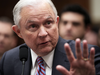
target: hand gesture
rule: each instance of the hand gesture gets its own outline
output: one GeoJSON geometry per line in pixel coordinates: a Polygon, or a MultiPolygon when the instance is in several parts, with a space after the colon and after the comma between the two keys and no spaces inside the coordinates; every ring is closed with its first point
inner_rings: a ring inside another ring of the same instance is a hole
{"type": "Polygon", "coordinates": [[[82,52],[80,43],[80,39],[76,39],[75,45],[76,53],[76,57],[78,58],[75,58],[71,50],[71,49],[67,43],[64,45],[66,52],[67,57],[70,63],[70,71],[67,70],[67,69],[60,65],[59,65],[55,68],[62,73],[64,75],[95,75],[95,71],[94,62],[95,49],[92,47],[90,51],[90,57],[88,58],[89,55],[88,50],[87,42],[85,39],[83,42],[83,54],[82,52]]]}

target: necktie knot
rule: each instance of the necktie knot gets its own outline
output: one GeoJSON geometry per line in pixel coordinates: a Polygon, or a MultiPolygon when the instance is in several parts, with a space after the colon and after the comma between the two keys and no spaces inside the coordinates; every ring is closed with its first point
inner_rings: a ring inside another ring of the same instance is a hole
{"type": "Polygon", "coordinates": [[[37,59],[38,65],[42,65],[44,60],[43,61],[42,57],[38,56],[37,59]]]}

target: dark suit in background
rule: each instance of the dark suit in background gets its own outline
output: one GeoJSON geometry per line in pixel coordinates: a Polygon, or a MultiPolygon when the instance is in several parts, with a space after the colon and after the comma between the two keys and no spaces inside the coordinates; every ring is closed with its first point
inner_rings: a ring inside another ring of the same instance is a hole
{"type": "MultiPolygon", "coordinates": [[[[0,62],[0,75],[21,75],[22,67],[22,63],[19,58],[19,47],[23,45],[27,45],[25,44],[23,44],[11,50],[6,52],[3,56],[3,57],[0,62]]],[[[57,44],[57,45],[55,49],[53,61],[52,70],[52,75],[63,75],[57,71],[56,68],[57,65],[61,65],[65,67],[69,70],[70,69],[70,65],[68,60],[66,56],[66,54],[64,48],[64,44],[67,43],[69,44],[75,57],[76,57],[75,52],[75,42],[70,40],[67,40],[69,41],[62,39],[60,36],[57,44]]],[[[91,47],[94,47],[95,49],[95,61],[96,75],[99,75],[100,73],[100,48],[96,46],[90,45],[88,45],[89,51],[91,47]]],[[[25,64],[25,66],[24,75],[30,75],[31,67],[31,62],[32,64],[31,59],[30,47],[28,50],[28,59],[25,64]]]]}

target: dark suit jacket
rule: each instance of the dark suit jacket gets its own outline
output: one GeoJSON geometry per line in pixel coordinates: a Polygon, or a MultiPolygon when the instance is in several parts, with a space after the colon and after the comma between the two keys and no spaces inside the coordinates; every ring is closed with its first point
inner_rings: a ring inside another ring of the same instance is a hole
{"type": "MultiPolygon", "coordinates": [[[[4,54],[0,62],[0,75],[21,75],[22,67],[22,63],[19,58],[19,48],[21,45],[13,49],[8,51],[5,53],[4,54]]],[[[56,70],[56,66],[60,64],[61,65],[65,67],[65,68],[69,70],[70,69],[70,65],[68,60],[64,49],[64,45],[66,42],[69,43],[70,47],[71,47],[72,51],[76,58],[75,51],[75,42],[70,40],[67,40],[69,41],[63,39],[60,37],[59,36],[59,40],[57,45],[55,49],[53,61],[52,70],[52,75],[63,75],[56,70]]],[[[100,75],[98,74],[100,74],[100,51],[99,47],[94,46],[95,48],[96,49],[95,56],[95,60],[96,74],[100,75]]],[[[31,58],[30,47],[28,50],[28,59],[25,64],[25,66],[24,75],[30,75],[31,67],[31,58]]],[[[93,47],[93,45],[90,45],[88,46],[90,50],[91,47],[93,47]]],[[[26,44],[21,44],[24,45],[26,44]]]]}

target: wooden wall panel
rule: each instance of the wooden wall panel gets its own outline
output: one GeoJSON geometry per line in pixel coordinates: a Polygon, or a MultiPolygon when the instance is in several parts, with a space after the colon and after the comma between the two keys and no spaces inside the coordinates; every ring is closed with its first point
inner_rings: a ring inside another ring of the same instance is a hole
{"type": "Polygon", "coordinates": [[[6,16],[12,19],[12,12],[14,5],[19,1],[17,0],[0,0],[0,16],[6,16]]]}

